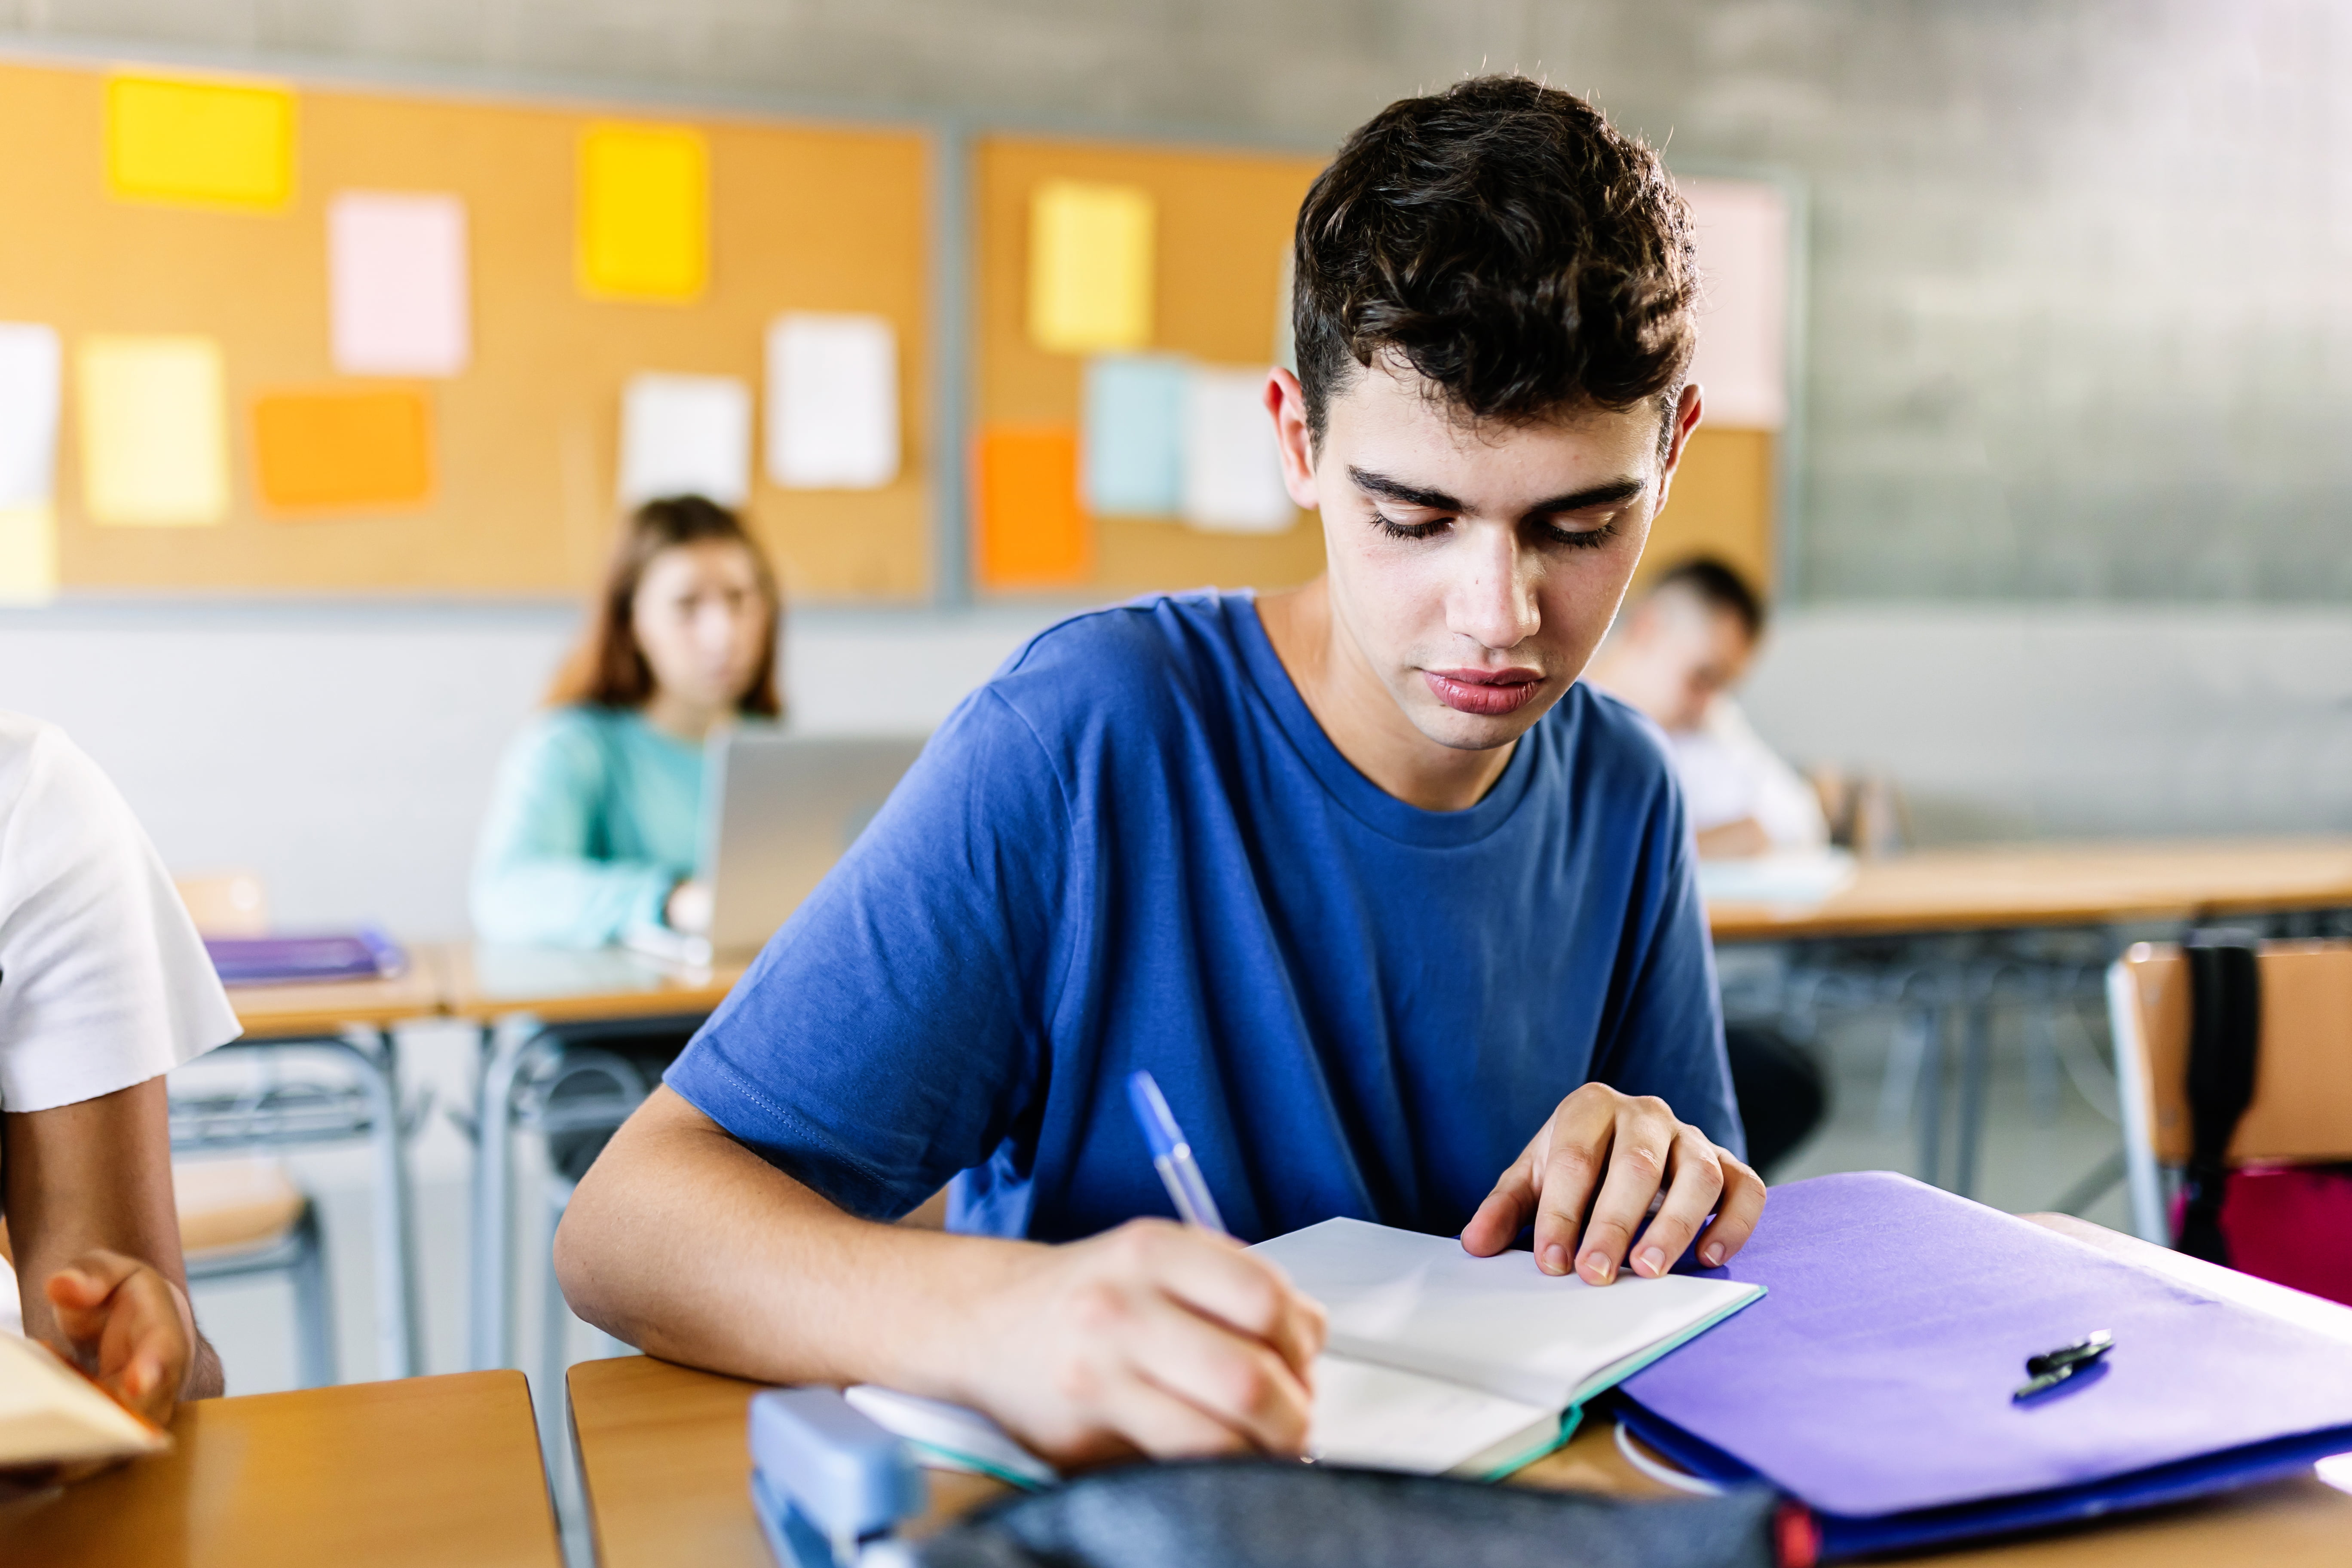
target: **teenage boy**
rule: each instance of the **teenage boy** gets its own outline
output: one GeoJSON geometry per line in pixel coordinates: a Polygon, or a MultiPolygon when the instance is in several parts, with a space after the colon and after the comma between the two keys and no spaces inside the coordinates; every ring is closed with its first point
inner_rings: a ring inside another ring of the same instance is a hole
{"type": "Polygon", "coordinates": [[[1492,1255],[1529,1228],[1538,1267],[1604,1285],[1622,1268],[1659,1275],[1692,1245],[1713,1265],[1746,1240],[1763,1205],[1730,1100],[1709,949],[1681,805],[1655,729],[1576,680],[1616,610],[1701,405],[1686,380],[1696,280],[1687,214],[1656,158],[1570,94],[1490,77],[1391,106],[1350,137],[1308,194],[1296,230],[1296,374],[1272,372],[1266,392],[1292,498],[1322,513],[1327,574],[1287,594],[1170,596],[1078,617],[1039,636],[953,714],[865,835],[784,929],[580,1185],[556,1242],[562,1282],[581,1314],[655,1353],[774,1382],[881,1383],[977,1406],[1057,1461],[1302,1446],[1321,1310],[1232,1243],[1141,1216],[1171,1213],[1125,1100],[1128,1074],[1148,1068],[1166,1092],[1229,1226],[1248,1241],[1343,1214],[1449,1236],[1492,1255]],[[890,1226],[951,1179],[950,1236],[890,1226]]]}

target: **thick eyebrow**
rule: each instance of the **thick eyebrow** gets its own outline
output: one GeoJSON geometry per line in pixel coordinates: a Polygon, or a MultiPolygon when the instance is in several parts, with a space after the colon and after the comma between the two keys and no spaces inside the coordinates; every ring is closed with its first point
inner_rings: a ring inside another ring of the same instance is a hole
{"type": "MultiPolygon", "coordinates": [[[[1539,501],[1525,510],[1526,517],[1548,516],[1624,502],[1641,495],[1647,488],[1646,479],[1629,476],[1539,501]]],[[[1352,465],[1348,470],[1352,482],[1362,491],[1399,503],[1432,510],[1460,513],[1466,510],[1457,499],[1443,491],[1412,485],[1352,465]]]]}

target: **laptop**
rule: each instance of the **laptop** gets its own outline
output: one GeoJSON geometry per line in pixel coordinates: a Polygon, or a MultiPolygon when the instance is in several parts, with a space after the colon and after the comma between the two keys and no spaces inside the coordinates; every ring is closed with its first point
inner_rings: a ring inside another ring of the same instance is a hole
{"type": "Polygon", "coordinates": [[[623,937],[625,946],[669,963],[701,968],[721,960],[747,959],[756,952],[815,887],[871,820],[924,746],[920,738],[799,737],[768,726],[731,728],[716,733],[706,743],[699,874],[712,888],[712,914],[708,935],[691,936],[663,926],[636,928],[623,937]]]}

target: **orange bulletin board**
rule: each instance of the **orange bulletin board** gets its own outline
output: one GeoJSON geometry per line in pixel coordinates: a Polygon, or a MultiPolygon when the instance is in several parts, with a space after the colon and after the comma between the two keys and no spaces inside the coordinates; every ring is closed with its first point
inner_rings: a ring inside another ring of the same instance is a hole
{"type": "MultiPolygon", "coordinates": [[[[1300,201],[1325,159],[1003,137],[977,141],[972,160],[975,393],[971,417],[974,432],[1078,432],[1085,358],[1040,349],[1033,341],[1027,319],[1031,201],[1038,186],[1048,180],[1069,179],[1139,187],[1150,195],[1156,210],[1152,350],[1187,354],[1207,363],[1263,368],[1273,364],[1283,285],[1283,262],[1300,201]]],[[[1205,585],[1284,587],[1315,575],[1324,557],[1316,518],[1303,512],[1286,531],[1259,535],[1200,532],[1169,519],[1092,518],[1092,560],[1065,587],[1106,595],[1205,585]]]]}
{"type": "MultiPolygon", "coordinates": [[[[1076,180],[1137,187],[1150,194],[1157,214],[1152,351],[1179,353],[1210,363],[1261,367],[1274,363],[1276,321],[1283,306],[1283,263],[1299,204],[1324,159],[996,136],[975,142],[971,168],[975,230],[973,435],[983,443],[973,491],[983,514],[993,484],[985,443],[992,431],[1011,438],[1003,458],[1033,463],[1040,447],[1079,437],[1085,357],[1039,348],[1027,322],[1031,200],[1045,181],[1076,180]]],[[[1287,531],[1264,535],[1199,532],[1172,519],[1083,518],[1091,547],[1070,555],[1066,588],[1106,595],[1207,584],[1281,588],[1305,580],[1322,569],[1323,543],[1316,517],[1302,512],[1287,531]]],[[[1643,566],[1644,574],[1701,552],[1720,555],[1767,590],[1773,579],[1774,437],[1771,431],[1703,427],[1689,445],[1667,509],[1657,520],[1643,566]]],[[[989,575],[983,544],[976,576],[984,594],[989,575]]],[[[1053,532],[1076,524],[1056,516],[1053,532]]]]}
{"type": "Polygon", "coordinates": [[[852,311],[887,316],[897,332],[903,457],[896,481],[875,490],[786,490],[769,482],[756,419],[748,511],[796,595],[841,600],[919,601],[930,592],[931,488],[931,138],[921,128],[856,128],[657,110],[492,103],[460,97],[302,87],[296,89],[290,197],[273,209],[170,205],[109,195],[105,68],[0,63],[0,206],[10,237],[0,247],[0,321],[47,323],[62,338],[67,372],[56,485],[58,580],[66,589],[519,595],[576,592],[597,573],[614,527],[620,391],[640,371],[740,377],[763,408],[763,336],[782,310],[852,311]],[[86,338],[122,334],[201,334],[219,342],[226,393],[230,499],[225,521],[204,527],[95,523],[81,494],[72,364],[86,338]],[[465,202],[470,277],[471,361],[455,376],[411,381],[338,375],[331,357],[327,203],[343,191],[451,193],[465,202]],[[578,275],[578,157],[586,129],[613,121],[692,128],[708,152],[708,282],[685,302],[591,298],[578,275]],[[430,438],[370,481],[388,501],[336,510],[339,474],[300,465],[302,432],[378,427],[407,440],[421,397],[430,438]],[[272,395],[337,391],[395,395],[337,408],[268,403],[272,395]],[[256,439],[272,417],[295,459],[264,475],[256,439]]]}

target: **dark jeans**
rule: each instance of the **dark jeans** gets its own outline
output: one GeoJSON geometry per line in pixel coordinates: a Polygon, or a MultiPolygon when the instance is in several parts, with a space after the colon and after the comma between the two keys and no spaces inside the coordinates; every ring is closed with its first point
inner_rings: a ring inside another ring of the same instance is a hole
{"type": "Polygon", "coordinates": [[[1775,1166],[1806,1140],[1823,1120],[1829,1102],[1824,1071],[1812,1056],[1771,1027],[1749,1024],[1727,1025],[1727,1047],[1737,1102],[1747,1133],[1749,1163],[1769,1180],[1775,1166]]]}

